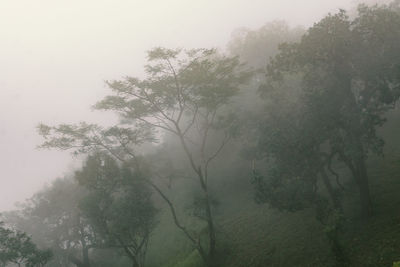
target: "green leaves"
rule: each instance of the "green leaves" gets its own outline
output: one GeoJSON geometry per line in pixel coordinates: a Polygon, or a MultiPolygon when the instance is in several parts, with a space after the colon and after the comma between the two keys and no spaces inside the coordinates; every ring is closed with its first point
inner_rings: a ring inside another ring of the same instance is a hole
{"type": "Polygon", "coordinates": [[[239,63],[238,58],[219,55],[215,49],[195,49],[189,50],[175,49],[175,50],[157,47],[148,52],[148,63],[145,67],[147,78],[141,79],[134,77],[127,77],[123,80],[106,82],[115,94],[106,97],[95,105],[96,109],[117,111],[124,121],[130,121],[139,120],[153,127],[171,131],[175,128],[174,123],[180,123],[182,115],[193,114],[194,110],[202,109],[204,114],[209,113],[228,103],[229,99],[238,93],[240,86],[250,78],[251,72],[247,70],[239,63]]]}
{"type": "MultiPolygon", "coordinates": [[[[206,200],[205,211],[209,234],[209,252],[210,258],[215,252],[215,230],[207,193],[209,165],[219,154],[236,130],[234,116],[222,116],[228,103],[239,91],[240,87],[248,81],[252,74],[236,57],[229,57],[219,54],[215,49],[198,49],[188,50],[159,48],[148,51],[148,63],[145,67],[145,78],[127,77],[121,80],[106,82],[112,93],[95,105],[95,109],[116,112],[120,117],[120,124],[110,128],[104,128],[97,125],[83,123],[51,127],[46,125],[39,125],[38,131],[46,139],[41,148],[71,149],[75,154],[96,152],[100,160],[89,159],[81,173],[77,173],[78,178],[90,192],[82,207],[87,211],[87,215],[107,237],[106,239],[122,246],[130,258],[134,260],[138,254],[144,254],[145,250],[141,250],[147,243],[153,220],[154,211],[145,186],[138,184],[133,185],[128,183],[143,174],[136,171],[144,169],[136,150],[141,145],[147,142],[154,143],[157,135],[170,134],[176,137],[188,160],[206,200]],[[108,157],[102,157],[102,152],[111,155],[125,164],[130,160],[134,163],[135,173],[130,173],[127,169],[119,171],[112,166],[108,166],[108,157]],[[114,170],[113,175],[108,174],[108,168],[114,170]],[[130,178],[123,180],[121,175],[130,178]],[[124,181],[126,186],[119,186],[124,181]]],[[[179,222],[172,203],[154,182],[149,182],[168,204],[176,224],[208,263],[208,255],[199,240],[201,236],[195,237],[179,222]]]]}
{"type": "Polygon", "coordinates": [[[114,158],[103,153],[95,153],[87,158],[82,170],[76,172],[75,177],[88,191],[87,195],[80,201],[80,208],[84,217],[88,219],[104,246],[112,248],[114,247],[118,248],[122,247],[128,254],[127,256],[139,261],[144,261],[144,256],[147,248],[143,244],[147,244],[149,236],[156,224],[155,218],[157,211],[153,205],[151,198],[151,193],[144,179],[146,179],[144,173],[138,171],[134,171],[126,164],[120,167],[114,158]]]}
{"type": "Polygon", "coordinates": [[[82,122],[78,124],[60,124],[62,125],[52,127],[42,124],[38,125],[39,133],[45,138],[45,142],[38,148],[56,148],[64,150],[71,149],[75,155],[98,150],[101,151],[107,151],[117,157],[123,157],[123,154],[133,153],[134,148],[148,142],[155,142],[156,140],[152,130],[146,124],[136,128],[114,126],[107,128],[103,128],[97,125],[82,122]]]}
{"type": "Polygon", "coordinates": [[[161,47],[156,47],[149,51],[147,57],[148,61],[155,61],[159,60],[176,59],[179,54],[181,53],[182,49],[169,49],[161,47]]]}
{"type": "MultiPolygon", "coordinates": [[[[258,187],[258,196],[277,206],[285,206],[281,203],[277,203],[274,199],[289,200],[286,196],[295,198],[300,194],[306,198],[316,185],[316,179],[330,163],[332,157],[338,154],[338,159],[348,166],[356,180],[367,179],[364,160],[369,152],[382,153],[383,140],[377,136],[376,129],[384,124],[386,111],[393,107],[400,96],[399,48],[400,40],[400,14],[387,6],[360,6],[358,16],[352,21],[343,10],[336,14],[330,14],[310,28],[298,44],[281,44],[280,52],[270,63],[267,68],[267,83],[260,88],[263,97],[268,101],[266,105],[266,115],[260,128],[259,151],[273,163],[267,177],[258,177],[255,181],[258,187]]],[[[292,203],[301,202],[300,198],[292,203]]]]}
{"type": "Polygon", "coordinates": [[[51,251],[47,250],[42,250],[38,249],[31,239],[26,233],[4,227],[4,223],[0,221],[0,262],[3,264],[13,263],[18,264],[24,264],[29,267],[30,266],[42,266],[49,261],[52,256],[51,251]]]}
{"type": "MultiPolygon", "coordinates": [[[[329,15],[309,29],[298,44],[281,46],[281,52],[268,67],[268,83],[263,92],[271,91],[274,87],[284,89],[281,82],[288,79],[288,73],[299,73],[301,78],[302,100],[311,118],[319,124],[320,128],[330,132],[333,139],[339,140],[333,136],[339,133],[348,135],[345,139],[355,135],[360,137],[366,150],[370,147],[377,151],[382,143],[376,134],[376,127],[383,125],[385,112],[392,107],[400,95],[400,79],[398,66],[400,62],[398,47],[400,40],[400,15],[392,9],[386,6],[376,6],[372,7],[360,6],[358,17],[351,21],[343,10],[334,15],[329,15]]],[[[345,149],[345,145],[340,145],[340,149],[345,149]]]]}

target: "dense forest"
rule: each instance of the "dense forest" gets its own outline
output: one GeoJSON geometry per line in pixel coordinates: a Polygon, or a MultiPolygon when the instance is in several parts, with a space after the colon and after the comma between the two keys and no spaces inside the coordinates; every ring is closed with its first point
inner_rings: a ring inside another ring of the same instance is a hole
{"type": "Polygon", "coordinates": [[[38,149],[67,151],[83,161],[81,166],[58,178],[13,210],[1,213],[0,236],[0,266],[100,266],[166,267],[313,266],[400,266],[400,112],[398,105],[400,94],[400,0],[384,5],[360,5],[350,13],[344,10],[329,14],[309,28],[293,27],[283,21],[269,22],[257,30],[239,29],[234,32],[224,51],[212,48],[176,48],[154,47],[147,52],[143,75],[118,78],[105,82],[110,93],[102,99],[93,99],[93,110],[118,115],[119,123],[101,125],[83,121],[72,124],[47,125],[45,121],[36,127],[43,140],[38,149]]]}

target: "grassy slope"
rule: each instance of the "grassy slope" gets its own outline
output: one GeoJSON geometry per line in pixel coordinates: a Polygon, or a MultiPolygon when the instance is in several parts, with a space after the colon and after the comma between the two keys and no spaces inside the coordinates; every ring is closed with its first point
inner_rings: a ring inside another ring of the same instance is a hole
{"type": "MultiPolygon", "coordinates": [[[[224,258],[219,265],[228,267],[263,266],[333,266],[333,258],[321,226],[313,218],[311,210],[297,213],[281,213],[269,210],[264,206],[258,206],[248,201],[237,201],[237,207],[236,212],[224,217],[219,221],[220,231],[219,236],[222,240],[224,258]]],[[[371,157],[368,163],[368,169],[370,180],[370,185],[374,206],[374,216],[366,222],[359,220],[357,208],[358,200],[355,196],[358,192],[349,192],[345,202],[347,217],[345,231],[342,235],[342,241],[351,260],[351,266],[392,266],[393,261],[400,261],[400,126],[397,120],[392,120],[388,125],[383,133],[386,141],[385,158],[371,157]]],[[[201,261],[194,251],[171,266],[178,267],[201,266],[201,261]]]]}
{"type": "Polygon", "coordinates": [[[384,159],[375,159],[373,165],[369,165],[369,172],[371,179],[371,190],[374,206],[374,216],[365,224],[357,221],[353,222],[351,231],[346,236],[347,242],[353,261],[353,266],[391,266],[393,262],[400,260],[400,154],[389,153],[384,159]]]}
{"type": "MultiPolygon", "coordinates": [[[[311,211],[307,211],[295,213],[282,213],[275,211],[267,210],[265,206],[253,205],[241,210],[234,216],[221,222],[220,237],[222,237],[225,257],[221,266],[238,267],[255,266],[333,266],[333,259],[326,239],[323,232],[323,228],[313,219],[311,211]]],[[[374,205],[374,217],[363,223],[350,213],[342,239],[353,266],[391,266],[393,262],[400,260],[400,156],[396,157],[392,155],[382,159],[374,159],[373,168],[370,164],[371,189],[374,205]]],[[[199,257],[192,253],[187,257],[182,259],[175,265],[169,266],[182,267],[201,266],[199,257]]]]}

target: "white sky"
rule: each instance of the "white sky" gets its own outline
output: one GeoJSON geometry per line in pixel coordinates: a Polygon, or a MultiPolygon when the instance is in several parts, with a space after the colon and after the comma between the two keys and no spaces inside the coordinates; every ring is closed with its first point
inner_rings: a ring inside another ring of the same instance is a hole
{"type": "Polygon", "coordinates": [[[72,161],[69,152],[39,151],[34,148],[41,143],[41,138],[36,134],[35,127],[40,121],[49,124],[84,120],[99,121],[112,118],[103,113],[92,113],[89,108],[107,92],[103,81],[109,79],[117,79],[123,76],[140,74],[144,63],[145,51],[155,46],[180,47],[224,47],[229,40],[231,32],[238,27],[258,28],[267,22],[277,19],[284,19],[294,26],[299,24],[309,26],[329,12],[334,12],[341,8],[354,6],[355,0],[337,0],[333,1],[317,0],[179,0],[111,0],[107,1],[95,0],[0,0],[0,185],[0,210],[11,209],[15,201],[23,201],[48,182],[66,172],[72,161]]]}

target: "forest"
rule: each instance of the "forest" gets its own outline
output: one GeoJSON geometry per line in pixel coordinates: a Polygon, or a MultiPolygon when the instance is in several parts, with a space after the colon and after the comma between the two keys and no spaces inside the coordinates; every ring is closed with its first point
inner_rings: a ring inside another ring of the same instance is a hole
{"type": "Polygon", "coordinates": [[[133,73],[104,82],[109,94],[92,102],[94,112],[119,118],[100,124],[84,120],[54,124],[37,122],[37,133],[42,137],[37,149],[63,151],[81,162],[79,168],[71,168],[13,209],[0,214],[0,266],[97,267],[176,267],[351,266],[400,266],[400,111],[398,101],[400,97],[400,0],[382,4],[371,5],[361,4],[349,11],[343,10],[328,14],[308,28],[290,26],[286,21],[272,21],[257,29],[239,29],[233,32],[225,50],[213,48],[153,47],[147,51],[143,73],[133,73]]]}

